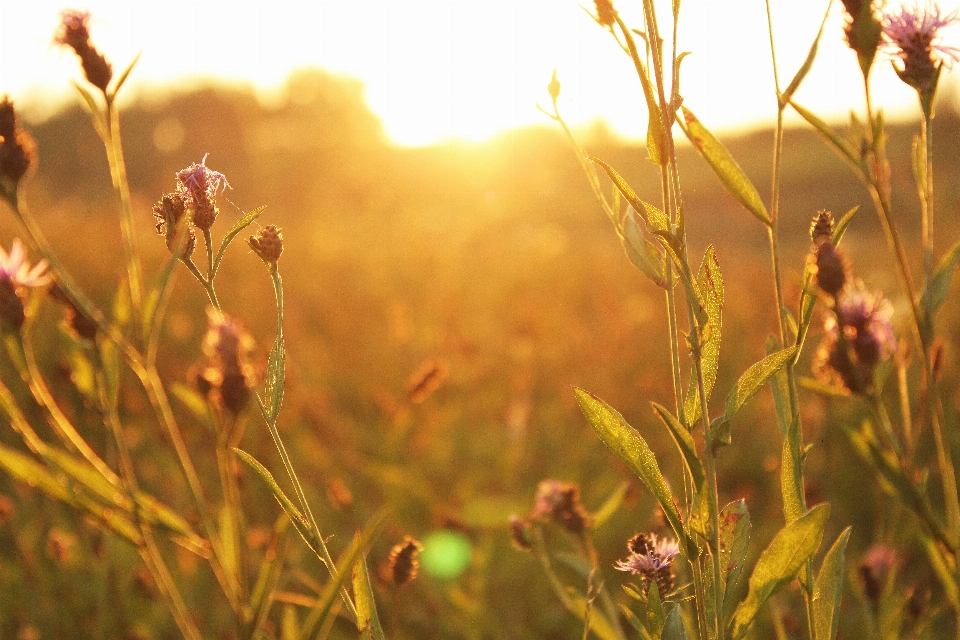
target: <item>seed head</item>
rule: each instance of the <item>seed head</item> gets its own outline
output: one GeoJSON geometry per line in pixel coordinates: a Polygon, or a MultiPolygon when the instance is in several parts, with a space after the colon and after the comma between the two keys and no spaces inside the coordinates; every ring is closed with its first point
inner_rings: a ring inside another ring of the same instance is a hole
{"type": "Polygon", "coordinates": [[[881,25],[874,9],[872,0],[841,0],[848,16],[844,30],[848,44],[857,54],[862,73],[866,76],[874,60],[881,41],[881,25]]]}
{"type": "MultiPolygon", "coordinates": [[[[167,247],[172,252],[176,250],[178,242],[177,233],[178,226],[186,211],[186,206],[183,196],[177,192],[172,192],[163,196],[158,202],[153,205],[153,215],[155,219],[155,227],[158,234],[164,236],[167,247]]],[[[188,240],[183,250],[183,259],[189,258],[195,250],[196,244],[196,235],[193,225],[188,222],[187,227],[188,240]]]]}
{"type": "Polygon", "coordinates": [[[257,256],[267,264],[275,264],[279,259],[283,250],[283,238],[281,229],[273,225],[267,225],[256,234],[248,237],[248,244],[257,256]]]}
{"type": "Polygon", "coordinates": [[[412,536],[406,536],[403,541],[394,546],[390,552],[388,561],[384,569],[384,577],[395,586],[400,586],[409,582],[416,578],[420,564],[418,556],[424,547],[412,536]]]}
{"type": "Polygon", "coordinates": [[[89,12],[70,10],[63,10],[61,14],[61,22],[53,40],[55,44],[71,47],[80,59],[87,80],[106,94],[107,87],[112,77],[112,67],[105,57],[97,51],[90,41],[88,25],[90,18],[89,12]]]}
{"type": "Polygon", "coordinates": [[[629,540],[627,544],[629,555],[625,560],[620,560],[614,565],[616,569],[640,575],[644,594],[645,596],[652,581],[657,583],[659,593],[663,596],[673,588],[674,576],[672,570],[673,559],[679,554],[679,546],[676,540],[667,538],[659,539],[655,533],[648,534],[638,533],[629,540]]]}
{"type": "Polygon", "coordinates": [[[609,0],[594,0],[595,8],[597,12],[597,21],[602,25],[606,27],[612,27],[615,21],[614,15],[615,17],[616,12],[611,1],[609,0]]]}
{"type": "Polygon", "coordinates": [[[927,0],[922,6],[919,1],[911,6],[905,4],[899,10],[886,13],[882,18],[882,33],[885,52],[893,58],[896,72],[904,82],[915,89],[923,97],[932,97],[942,67],[950,68],[954,62],[960,60],[960,49],[943,44],[939,32],[943,28],[960,21],[960,14],[956,11],[944,15],[937,4],[931,0],[927,0]]]}
{"type": "Polygon", "coordinates": [[[535,498],[535,506],[529,517],[535,520],[543,520],[552,518],[573,534],[582,534],[589,525],[589,514],[580,503],[579,488],[576,484],[550,479],[539,483],[535,498]]]}
{"type": "Polygon", "coordinates": [[[16,190],[21,180],[30,170],[35,153],[36,146],[30,135],[17,127],[14,107],[6,95],[0,101],[0,184],[4,197],[12,201],[16,194],[16,190]]]}

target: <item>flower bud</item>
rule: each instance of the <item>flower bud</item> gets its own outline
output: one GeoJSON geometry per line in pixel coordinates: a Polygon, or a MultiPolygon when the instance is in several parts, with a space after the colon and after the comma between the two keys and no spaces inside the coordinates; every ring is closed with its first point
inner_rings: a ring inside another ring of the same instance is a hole
{"type": "Polygon", "coordinates": [[[273,225],[267,225],[256,234],[248,237],[248,244],[257,256],[267,264],[275,264],[281,255],[283,250],[283,238],[281,229],[273,225]]]}

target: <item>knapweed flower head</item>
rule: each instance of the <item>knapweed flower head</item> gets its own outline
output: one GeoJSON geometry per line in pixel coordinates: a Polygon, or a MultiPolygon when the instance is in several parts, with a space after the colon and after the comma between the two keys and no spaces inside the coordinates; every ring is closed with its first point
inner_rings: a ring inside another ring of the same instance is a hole
{"type": "Polygon", "coordinates": [[[226,178],[222,173],[210,169],[204,164],[209,154],[205,154],[200,163],[195,163],[176,173],[177,183],[177,191],[181,196],[195,226],[202,230],[207,230],[212,226],[218,214],[215,198],[218,194],[230,186],[226,178]]]}
{"type": "Polygon", "coordinates": [[[88,25],[90,18],[89,12],[70,10],[65,10],[61,12],[61,21],[54,38],[55,44],[71,47],[80,59],[86,77],[89,82],[105,93],[112,76],[112,66],[101,53],[91,44],[88,25]]]}
{"type": "Polygon", "coordinates": [[[281,229],[273,225],[268,225],[255,234],[249,237],[247,242],[256,255],[267,264],[275,264],[279,259],[283,250],[283,237],[281,229]]]}
{"type": "Polygon", "coordinates": [[[31,288],[42,287],[50,282],[51,276],[45,273],[47,266],[47,260],[42,260],[32,267],[26,259],[26,252],[20,240],[14,239],[9,254],[0,246],[0,324],[8,325],[17,330],[21,328],[25,320],[24,307],[22,297],[26,289],[31,288]]]}
{"type": "MultiPolygon", "coordinates": [[[[178,237],[177,232],[181,220],[186,212],[186,204],[182,195],[176,191],[163,195],[160,201],[154,204],[152,209],[155,220],[155,227],[158,235],[164,236],[167,247],[172,252],[178,248],[178,237]]],[[[196,242],[196,234],[192,224],[189,220],[186,224],[187,239],[183,251],[183,259],[189,258],[195,250],[196,242]]]]}
{"type": "Polygon", "coordinates": [[[844,30],[848,45],[856,52],[863,75],[866,77],[872,65],[881,42],[881,24],[872,0],[841,0],[847,15],[846,24],[844,30]]]}
{"type": "Polygon", "coordinates": [[[886,52],[894,58],[894,67],[901,79],[920,93],[922,97],[933,93],[942,67],[950,68],[954,62],[960,60],[960,49],[943,44],[940,33],[943,28],[960,21],[960,16],[957,11],[944,15],[937,4],[931,0],[927,0],[922,6],[918,1],[912,5],[904,5],[898,10],[885,13],[882,19],[882,33],[886,52]]]}
{"type": "Polygon", "coordinates": [[[896,339],[891,321],[893,309],[889,302],[878,292],[869,292],[860,280],[847,284],[839,294],[833,313],[825,319],[825,339],[818,352],[815,366],[818,374],[829,382],[838,382],[851,392],[861,394],[872,390],[873,372],[877,365],[891,356],[896,350],[896,339]]]}
{"type": "Polygon", "coordinates": [[[535,498],[535,505],[529,517],[534,520],[543,520],[552,519],[556,521],[573,534],[582,534],[589,524],[589,515],[580,503],[579,488],[576,484],[550,479],[539,482],[535,498]]]}
{"type": "Polygon", "coordinates": [[[406,536],[403,540],[392,548],[387,562],[383,570],[383,575],[386,580],[396,586],[400,586],[413,580],[417,575],[420,564],[418,557],[423,548],[420,542],[411,536],[406,536]]]}
{"type": "Polygon", "coordinates": [[[654,533],[647,534],[638,533],[629,540],[627,544],[629,555],[625,560],[618,560],[614,566],[618,570],[641,576],[642,586],[644,595],[648,592],[650,583],[656,581],[659,593],[663,596],[673,588],[674,575],[672,569],[673,560],[679,553],[679,546],[677,541],[671,538],[660,538],[654,533]]]}
{"type": "Polygon", "coordinates": [[[201,375],[208,391],[216,391],[219,403],[233,415],[237,415],[245,406],[250,396],[252,368],[248,363],[248,355],[255,343],[238,320],[209,309],[208,313],[209,327],[203,343],[203,350],[209,360],[209,365],[201,375]]]}
{"type": "Polygon", "coordinates": [[[13,200],[18,184],[30,169],[34,155],[35,144],[29,134],[17,128],[15,109],[8,97],[4,96],[0,102],[0,184],[3,190],[3,194],[8,200],[13,200]]]}
{"type": "Polygon", "coordinates": [[[882,595],[892,571],[897,564],[898,554],[894,548],[883,543],[876,543],[869,548],[858,566],[858,572],[864,592],[870,601],[876,604],[882,595]]]}

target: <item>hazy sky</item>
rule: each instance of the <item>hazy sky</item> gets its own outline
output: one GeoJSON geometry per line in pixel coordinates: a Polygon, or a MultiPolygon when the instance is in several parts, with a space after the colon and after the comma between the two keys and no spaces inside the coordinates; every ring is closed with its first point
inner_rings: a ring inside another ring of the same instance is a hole
{"type": "MultiPolygon", "coordinates": [[[[383,120],[389,136],[399,144],[424,144],[449,138],[484,139],[505,128],[547,121],[534,105],[550,103],[545,88],[555,67],[562,85],[562,111],[574,125],[602,118],[625,137],[643,137],[645,117],[642,95],[629,60],[575,2],[509,0],[247,2],[191,1],[56,2],[0,0],[0,90],[35,114],[74,98],[70,82],[81,74],[75,56],[50,44],[60,10],[66,6],[91,11],[94,44],[120,69],[141,49],[142,57],[131,78],[128,96],[160,82],[191,83],[204,76],[253,83],[264,100],[273,100],[289,70],[311,64],[358,77],[366,84],[369,104],[383,120]]],[[[679,49],[693,52],[682,63],[681,91],[686,104],[710,129],[723,130],[771,123],[776,114],[764,0],[682,0],[679,49]]],[[[851,108],[862,108],[862,85],[854,54],[843,44],[841,2],[834,2],[815,66],[796,99],[831,119],[845,118],[851,108]]],[[[827,0],[772,0],[781,84],[786,85],[805,57],[827,7],[827,0]]],[[[885,62],[875,69],[876,101],[895,117],[913,116],[916,99],[885,62]]],[[[640,0],[615,2],[629,25],[642,27],[640,0]]],[[[658,14],[669,32],[670,4],[665,1],[658,14]]],[[[960,27],[946,32],[947,40],[960,45],[960,27]]],[[[957,80],[946,73],[944,85],[951,91],[957,80]]],[[[956,7],[957,0],[940,3],[947,11],[956,7]]]]}

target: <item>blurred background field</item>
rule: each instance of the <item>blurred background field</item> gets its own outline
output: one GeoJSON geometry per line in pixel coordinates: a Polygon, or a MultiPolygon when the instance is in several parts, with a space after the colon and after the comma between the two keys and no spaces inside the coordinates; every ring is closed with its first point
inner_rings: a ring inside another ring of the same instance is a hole
{"type": "MultiPolygon", "coordinates": [[[[595,535],[604,579],[615,592],[626,577],[611,568],[634,531],[659,529],[654,500],[595,436],[576,405],[572,385],[603,397],[649,439],[669,478],[680,478],[677,453],[649,408],[649,400],[672,405],[663,294],[631,267],[561,132],[549,126],[508,131],[485,143],[454,142],[422,148],[391,147],[355,80],[307,69],[290,76],[286,102],[264,106],[246,88],[220,85],[142,97],[120,116],[141,246],[151,278],[169,256],[149,209],[173,185],[175,172],[209,153],[207,165],[227,175],[231,185],[214,230],[215,238],[245,211],[267,204],[261,223],[282,226],[286,248],[280,262],[287,298],[288,391],[279,423],[332,549],[339,552],[369,517],[386,504],[393,510],[368,559],[376,567],[403,536],[453,530],[470,542],[471,562],[463,574],[449,579],[429,572],[398,590],[379,585],[381,615],[390,638],[579,638],[583,628],[555,599],[535,560],[510,546],[506,518],[529,511],[538,480],[554,478],[580,483],[586,508],[597,509],[623,481],[630,485],[623,506],[595,535]],[[415,404],[407,390],[412,376],[433,362],[443,378],[437,391],[415,404]]],[[[131,548],[109,539],[71,512],[4,475],[0,477],[0,638],[178,637],[131,548]]],[[[103,149],[84,112],[77,106],[41,122],[25,122],[38,142],[39,170],[26,189],[31,206],[60,256],[102,306],[108,306],[122,271],[117,210],[103,149]]],[[[760,357],[776,323],[765,232],[724,190],[698,157],[685,147],[680,160],[692,256],[714,244],[727,286],[716,406],[741,372],[760,357]]],[[[860,276],[904,309],[869,197],[843,164],[808,130],[786,131],[780,226],[790,305],[795,308],[809,243],[809,221],[819,208],[841,214],[862,205],[843,243],[860,276]]],[[[809,501],[833,503],[828,539],[852,523],[847,601],[859,598],[854,564],[868,546],[893,531],[879,489],[831,420],[856,419],[855,401],[822,399],[804,392],[809,501]]],[[[754,524],[752,558],[782,523],[779,493],[779,440],[769,392],[764,391],[733,423],[733,445],[719,456],[722,501],[746,498],[754,524]]],[[[223,310],[240,318],[258,341],[257,358],[261,379],[275,323],[271,283],[259,261],[239,242],[231,248],[218,281],[223,310]]],[[[171,450],[131,383],[122,399],[126,433],[148,488],[193,518],[171,450]]],[[[183,271],[166,324],[159,366],[166,380],[188,383],[206,327],[204,291],[183,271]]],[[[937,117],[939,243],[943,249],[960,234],[960,175],[952,157],[960,146],[960,115],[944,104],[937,117]]],[[[642,147],[624,143],[600,123],[577,133],[586,150],[615,166],[644,198],[658,202],[659,178],[642,147]]],[[[65,374],[55,304],[44,304],[38,344],[55,391],[79,415],[84,399],[65,374]]],[[[187,605],[205,613],[205,634],[226,638],[208,570],[185,552],[174,565],[188,580],[187,605]]],[[[723,140],[768,200],[773,132],[759,132],[723,140]]],[[[243,488],[251,529],[248,544],[261,554],[280,508],[256,478],[247,474],[243,488]]],[[[918,239],[918,201],[908,165],[892,166],[898,223],[908,239],[918,239]]],[[[952,299],[938,320],[946,345],[945,390],[955,386],[959,310],[952,299]]],[[[206,432],[182,413],[194,458],[215,497],[216,468],[206,432]]],[[[250,414],[242,447],[276,470],[281,463],[258,415],[250,414]]],[[[889,157],[907,159],[912,126],[892,127],[889,157]]],[[[305,574],[323,570],[294,539],[290,551],[305,574]]],[[[89,423],[84,433],[102,452],[111,450],[101,426],[89,423]]],[[[1,244],[20,234],[11,215],[0,215],[1,244]]],[[[841,623],[843,637],[859,637],[856,615],[841,623]]],[[[290,577],[281,588],[293,593],[308,576],[290,577]]],[[[786,611],[800,595],[788,591],[777,598],[786,611]]],[[[5,361],[0,377],[23,393],[5,361]]],[[[808,362],[820,337],[812,334],[803,359],[808,362]]],[[[19,446],[4,424],[0,443],[19,446]]],[[[344,622],[338,638],[355,635],[344,622]]],[[[955,426],[955,403],[946,407],[955,426]]]]}

